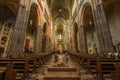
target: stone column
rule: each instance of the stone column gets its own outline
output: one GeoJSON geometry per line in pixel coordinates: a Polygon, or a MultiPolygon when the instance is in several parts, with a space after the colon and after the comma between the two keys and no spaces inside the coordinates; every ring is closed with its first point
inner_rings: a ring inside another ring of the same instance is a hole
{"type": "Polygon", "coordinates": [[[11,54],[17,54],[15,55],[22,53],[23,53],[24,49],[25,36],[28,22],[29,16],[30,6],[31,0],[29,0],[27,4],[26,6],[25,4],[25,6],[21,4],[19,8],[19,9],[16,21],[14,29],[13,34],[11,38],[10,46],[8,50],[8,53],[11,54]]]}
{"type": "Polygon", "coordinates": [[[106,51],[107,53],[112,52],[114,52],[114,49],[112,39],[109,28],[107,20],[105,14],[103,5],[102,0],[99,0],[99,2],[97,1],[98,2],[97,5],[100,16],[101,23],[101,27],[104,40],[105,44],[106,51]]]}
{"type": "Polygon", "coordinates": [[[49,36],[45,35],[45,40],[44,44],[45,42],[44,46],[45,44],[45,49],[44,50],[46,54],[48,51],[48,37],[49,36]]]}
{"type": "Polygon", "coordinates": [[[24,23],[22,23],[24,15],[25,11],[24,13],[25,7],[22,5],[20,5],[17,17],[15,25],[11,39],[10,46],[8,50],[9,55],[13,55],[14,54],[15,55],[17,51],[18,47],[20,44],[20,37],[21,29],[21,25],[24,23]]]}
{"type": "Polygon", "coordinates": [[[41,37],[41,33],[42,35],[40,27],[37,27],[36,29],[36,33],[35,46],[35,51],[34,52],[38,54],[39,52],[40,54],[40,49],[41,37]]]}
{"type": "Polygon", "coordinates": [[[41,52],[44,52],[42,53],[46,52],[46,41],[47,37],[43,32],[42,36],[41,47],[41,52]]]}
{"type": "Polygon", "coordinates": [[[24,15],[23,22],[22,23],[23,25],[21,27],[21,31],[19,39],[19,44],[17,49],[17,53],[21,53],[20,54],[24,52],[25,40],[26,32],[28,24],[29,16],[29,14],[30,12],[26,10],[23,11],[25,12],[24,15]]]}
{"type": "Polygon", "coordinates": [[[83,54],[87,54],[87,45],[85,33],[84,26],[82,24],[79,28],[79,36],[80,40],[79,38],[80,42],[79,40],[80,44],[80,53],[83,54]]]}
{"type": "Polygon", "coordinates": [[[101,23],[99,14],[97,6],[96,8],[95,0],[92,0],[92,9],[94,21],[96,33],[97,33],[96,36],[97,34],[98,46],[98,52],[100,56],[105,56],[106,55],[105,44],[104,39],[102,34],[101,23]]]}
{"type": "Polygon", "coordinates": [[[74,43],[75,47],[75,51],[76,53],[78,49],[77,38],[77,33],[78,32],[74,33],[74,43]]]}
{"type": "Polygon", "coordinates": [[[53,51],[52,50],[51,38],[50,36],[49,38],[49,52],[53,51]]]}
{"type": "Polygon", "coordinates": [[[114,51],[112,39],[110,33],[110,32],[106,18],[103,8],[103,5],[100,3],[103,1],[99,0],[101,2],[98,2],[98,0],[92,0],[92,2],[93,14],[96,27],[97,37],[98,35],[99,49],[99,53],[103,53],[104,57],[107,53],[112,52],[114,51]]]}
{"type": "Polygon", "coordinates": [[[71,33],[72,37],[71,43],[72,45],[71,44],[72,49],[72,52],[75,53],[76,52],[75,45],[74,33],[72,29],[72,35],[71,33]]]}
{"type": "Polygon", "coordinates": [[[23,12],[25,13],[22,14],[20,28],[20,32],[18,40],[19,38],[19,45],[18,43],[16,53],[21,54],[24,52],[25,40],[26,32],[28,24],[30,11],[31,5],[31,0],[29,0],[28,2],[24,2],[28,4],[24,4],[25,6],[23,12]]]}
{"type": "Polygon", "coordinates": [[[80,53],[81,55],[83,52],[82,45],[82,41],[81,43],[82,39],[82,35],[83,37],[81,30],[82,32],[81,25],[78,29],[79,35],[79,41],[80,53]]]}
{"type": "Polygon", "coordinates": [[[42,48],[42,44],[43,34],[43,29],[40,28],[40,36],[39,34],[40,38],[39,36],[40,40],[40,53],[42,48]]]}
{"type": "Polygon", "coordinates": [[[36,38],[35,45],[36,43],[35,47],[35,51],[34,52],[38,54],[41,53],[42,43],[42,39],[43,31],[40,26],[38,27],[37,28],[36,38]]]}
{"type": "Polygon", "coordinates": [[[50,52],[50,48],[53,46],[50,46],[50,37],[48,36],[46,36],[46,42],[45,51],[46,53],[50,52]]]}

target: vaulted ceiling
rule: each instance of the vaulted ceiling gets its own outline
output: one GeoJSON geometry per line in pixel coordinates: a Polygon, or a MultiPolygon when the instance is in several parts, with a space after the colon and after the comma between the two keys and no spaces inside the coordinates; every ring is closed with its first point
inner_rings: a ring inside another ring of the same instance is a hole
{"type": "Polygon", "coordinates": [[[20,0],[0,0],[0,21],[4,21],[9,18],[13,16],[16,16],[17,15],[19,6],[20,0]]]}
{"type": "Polygon", "coordinates": [[[63,17],[66,21],[70,16],[71,10],[73,6],[75,0],[47,0],[47,3],[51,14],[53,19],[55,19],[59,17],[63,17]]]}
{"type": "Polygon", "coordinates": [[[75,0],[46,0],[49,8],[50,13],[52,17],[52,19],[55,23],[56,29],[58,31],[55,31],[59,34],[63,34],[64,33],[64,29],[65,21],[69,19],[71,14],[72,14],[72,10],[75,0]]]}
{"type": "Polygon", "coordinates": [[[10,8],[14,14],[17,14],[20,2],[20,0],[0,0],[0,6],[6,6],[10,8]]]}

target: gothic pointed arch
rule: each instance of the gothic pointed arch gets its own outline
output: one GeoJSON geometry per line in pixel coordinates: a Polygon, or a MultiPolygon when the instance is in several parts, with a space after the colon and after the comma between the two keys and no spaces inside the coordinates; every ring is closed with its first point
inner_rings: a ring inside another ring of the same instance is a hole
{"type": "Polygon", "coordinates": [[[16,9],[14,10],[15,7],[13,6],[15,6],[13,2],[12,4],[14,5],[10,5],[10,3],[6,2],[2,3],[4,2],[0,1],[0,55],[4,57],[9,55],[7,54],[9,46],[11,39],[12,31],[14,31],[15,22],[17,13],[17,10],[16,9]],[[6,34],[7,32],[7,36],[6,34]]]}
{"type": "Polygon", "coordinates": [[[87,49],[86,53],[87,51],[87,54],[91,54],[98,55],[98,44],[97,40],[96,31],[94,19],[92,9],[92,7],[90,3],[86,3],[86,5],[85,3],[82,9],[81,16],[81,25],[83,26],[81,26],[83,30],[83,35],[82,36],[84,37],[82,37],[84,40],[84,46],[86,47],[83,47],[87,49]]]}
{"type": "Polygon", "coordinates": [[[30,9],[29,17],[28,22],[26,33],[26,34],[25,38],[26,36],[25,41],[25,53],[32,54],[30,53],[35,53],[36,48],[36,44],[37,40],[36,42],[37,38],[37,34],[38,24],[38,7],[36,3],[32,3],[30,9]]]}

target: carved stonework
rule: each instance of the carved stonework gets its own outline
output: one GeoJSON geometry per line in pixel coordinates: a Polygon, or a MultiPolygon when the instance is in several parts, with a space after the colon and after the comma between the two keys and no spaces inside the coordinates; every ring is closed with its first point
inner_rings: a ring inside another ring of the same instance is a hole
{"type": "Polygon", "coordinates": [[[93,17],[95,22],[95,27],[97,35],[98,41],[99,51],[98,49],[99,55],[103,55],[104,56],[109,52],[113,52],[113,48],[112,41],[108,26],[105,15],[103,9],[102,5],[97,4],[97,0],[92,0],[93,17]]]}
{"type": "Polygon", "coordinates": [[[16,22],[13,34],[11,39],[10,46],[8,50],[8,54],[13,55],[17,55],[21,53],[23,53],[24,49],[24,45],[25,35],[27,27],[27,25],[29,17],[29,11],[27,11],[25,7],[21,5],[20,4],[19,10],[17,16],[16,22]]]}

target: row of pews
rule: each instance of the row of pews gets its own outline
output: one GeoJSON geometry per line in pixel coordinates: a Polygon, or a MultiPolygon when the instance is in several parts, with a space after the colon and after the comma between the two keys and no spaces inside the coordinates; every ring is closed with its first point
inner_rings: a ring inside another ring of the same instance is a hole
{"type": "Polygon", "coordinates": [[[97,79],[101,80],[105,80],[107,78],[114,80],[120,80],[120,75],[119,77],[120,71],[120,59],[116,59],[111,57],[112,58],[108,57],[99,57],[91,55],[83,55],[70,53],[70,57],[76,61],[78,63],[82,65],[95,75],[97,78],[97,79]]]}
{"type": "Polygon", "coordinates": [[[38,54],[34,55],[30,54],[32,55],[20,56],[8,58],[0,58],[0,80],[24,80],[28,79],[33,72],[43,64],[51,58],[51,54],[38,54]]]}

